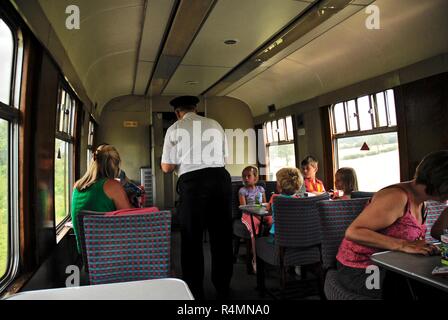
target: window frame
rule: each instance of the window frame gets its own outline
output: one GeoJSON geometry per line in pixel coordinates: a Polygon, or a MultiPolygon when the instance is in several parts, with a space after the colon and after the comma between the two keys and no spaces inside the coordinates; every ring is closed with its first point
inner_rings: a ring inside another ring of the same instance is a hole
{"type": "Polygon", "coordinates": [[[281,117],[268,121],[264,122],[262,128],[263,129],[265,153],[265,167],[267,168],[266,175],[268,178],[272,174],[270,171],[270,157],[269,148],[272,146],[293,145],[294,149],[294,157],[297,162],[297,149],[295,141],[295,126],[294,115],[293,114],[281,117]],[[280,140],[280,133],[274,131],[274,122],[275,122],[277,130],[279,130],[279,124],[278,126],[280,120],[283,120],[284,124],[283,128],[285,140],[280,140]],[[288,133],[287,118],[291,118],[292,129],[292,133],[293,137],[291,138],[288,133]],[[269,138],[268,126],[270,123],[272,142],[269,142],[268,136],[269,138]],[[274,138],[274,134],[276,134],[276,139],[274,138]]]}
{"type": "Polygon", "coordinates": [[[339,139],[363,136],[368,136],[377,134],[394,133],[399,133],[398,127],[398,123],[394,125],[391,124],[391,120],[389,104],[387,97],[388,91],[392,91],[395,97],[395,92],[393,88],[389,88],[381,91],[362,95],[351,99],[333,104],[329,107],[331,142],[333,146],[333,176],[339,167],[339,156],[338,152],[339,150],[338,143],[339,139]],[[367,95],[372,112],[370,112],[372,124],[372,129],[365,130],[361,130],[358,105],[358,99],[366,97],[367,95]],[[344,133],[336,133],[336,118],[334,110],[336,105],[341,103],[343,104],[344,116],[346,129],[344,133]],[[352,131],[348,130],[349,126],[348,101],[355,101],[357,115],[358,129],[352,131]],[[380,126],[377,96],[378,94],[382,94],[383,100],[384,98],[387,125],[383,126],[380,126]]]}
{"type": "Polygon", "coordinates": [[[387,98],[387,91],[392,89],[387,89],[382,91],[360,96],[356,98],[341,102],[336,103],[330,106],[331,128],[332,139],[346,138],[351,137],[361,136],[373,134],[377,134],[394,132],[398,132],[398,125],[391,125],[391,120],[389,106],[387,98]],[[368,96],[370,105],[374,112],[371,115],[372,125],[372,129],[366,130],[361,130],[359,116],[357,116],[358,128],[357,130],[348,130],[349,126],[349,117],[347,111],[347,103],[350,101],[355,100],[356,112],[359,113],[358,104],[358,99],[366,96],[368,96]],[[334,110],[335,106],[340,103],[343,103],[344,116],[345,120],[346,132],[344,133],[336,133],[336,118],[334,114],[334,110]],[[387,121],[387,126],[379,126],[379,119],[378,106],[376,98],[376,95],[382,93],[385,100],[385,104],[387,121]]]}
{"type": "Polygon", "coordinates": [[[19,26],[8,18],[7,13],[0,8],[0,18],[10,30],[13,38],[13,57],[10,84],[10,90],[9,105],[0,101],[0,118],[8,122],[8,202],[7,206],[8,214],[8,239],[7,266],[4,274],[0,276],[0,292],[2,292],[13,280],[18,271],[20,258],[19,203],[19,131],[21,91],[24,53],[23,36],[22,32],[19,26]]]}
{"type": "Polygon", "coordinates": [[[90,115],[88,124],[87,143],[87,167],[93,157],[94,141],[94,136],[96,129],[97,124],[96,123],[93,117],[90,115]]]}
{"type": "MultiPolygon", "coordinates": [[[[75,153],[77,138],[77,132],[76,128],[77,114],[81,108],[81,104],[77,96],[64,79],[60,80],[57,105],[56,120],[55,145],[57,140],[67,143],[67,148],[66,153],[69,155],[68,160],[68,189],[66,203],[68,212],[64,218],[58,223],[56,223],[56,209],[55,212],[55,219],[56,235],[58,235],[65,225],[71,218],[70,206],[72,189],[75,177],[75,153]],[[67,109],[67,100],[70,101],[68,120],[64,114],[67,109]],[[60,130],[61,122],[61,115],[62,115],[62,131],[60,130]],[[64,100],[62,97],[63,93],[65,95],[64,100]]],[[[56,164],[53,171],[56,173],[56,164]]],[[[55,159],[56,162],[59,159],[55,159]]]]}

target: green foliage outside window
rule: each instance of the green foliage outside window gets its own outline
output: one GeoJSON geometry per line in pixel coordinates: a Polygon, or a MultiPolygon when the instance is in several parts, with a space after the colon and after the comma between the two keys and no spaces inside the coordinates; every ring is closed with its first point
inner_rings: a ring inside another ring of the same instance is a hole
{"type": "Polygon", "coordinates": [[[5,274],[7,268],[8,252],[8,122],[0,119],[0,278],[5,274]]]}
{"type": "Polygon", "coordinates": [[[56,226],[69,214],[68,202],[69,182],[69,172],[67,147],[67,143],[63,141],[56,139],[55,158],[55,208],[56,226]]]}

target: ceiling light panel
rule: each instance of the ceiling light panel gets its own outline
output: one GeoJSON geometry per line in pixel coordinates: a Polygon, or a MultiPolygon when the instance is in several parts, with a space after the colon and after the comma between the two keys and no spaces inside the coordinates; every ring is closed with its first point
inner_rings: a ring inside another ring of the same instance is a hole
{"type": "MultiPolygon", "coordinates": [[[[211,85],[227,73],[226,68],[233,68],[247,57],[312,4],[311,3],[285,0],[276,1],[268,0],[219,0],[210,14],[182,62],[182,66],[219,67],[223,68],[221,73],[216,73],[217,77],[205,85],[211,85]],[[230,39],[239,39],[235,45],[227,45],[223,42],[230,39]]],[[[179,75],[175,75],[178,80],[169,83],[165,93],[179,90],[174,85],[183,83],[189,79],[179,79],[179,75]]]]}
{"type": "Polygon", "coordinates": [[[152,0],[147,2],[147,5],[144,17],[141,34],[140,47],[135,79],[135,83],[133,93],[136,95],[144,95],[149,82],[160,47],[173,7],[175,0],[152,0]]]}
{"type": "Polygon", "coordinates": [[[204,25],[182,62],[183,65],[194,65],[209,66],[232,67],[239,63],[307,8],[310,4],[286,0],[275,1],[269,0],[219,0],[204,25]],[[239,42],[233,46],[228,46],[224,45],[224,41],[230,39],[238,39],[239,42]]]}
{"type": "Polygon", "coordinates": [[[448,3],[444,0],[425,1],[413,0],[378,0],[374,3],[379,6],[382,13],[381,30],[370,31],[364,27],[366,13],[361,11],[351,17],[257,76],[230,93],[229,96],[245,101],[251,107],[254,117],[265,113],[266,105],[275,103],[280,109],[363,81],[377,77],[424,60],[448,52],[448,21],[444,15],[448,8],[448,3]],[[395,14],[400,10],[400,15],[395,14]]]}
{"type": "Polygon", "coordinates": [[[216,0],[180,0],[178,7],[173,20],[167,37],[160,55],[157,62],[146,93],[153,97],[161,94],[185,55],[200,29],[203,23],[214,5],[216,0]]]}
{"type": "Polygon", "coordinates": [[[185,94],[198,95],[206,89],[208,85],[208,83],[212,82],[222,74],[230,71],[230,68],[214,67],[188,66],[180,65],[175,74],[172,78],[169,86],[165,89],[164,94],[167,95],[174,95],[185,94]],[[198,82],[194,85],[190,85],[190,81],[198,82]]]}
{"type": "MultiPolygon", "coordinates": [[[[344,21],[359,11],[364,9],[364,7],[352,5],[350,5],[345,8],[300,38],[267,61],[264,62],[255,69],[251,71],[246,75],[232,84],[220,93],[219,95],[227,95],[245,83],[249,81],[268,68],[282,60],[309,43],[315,40],[326,32],[344,21]]],[[[368,1],[372,2],[375,0],[370,0],[368,1]]]]}

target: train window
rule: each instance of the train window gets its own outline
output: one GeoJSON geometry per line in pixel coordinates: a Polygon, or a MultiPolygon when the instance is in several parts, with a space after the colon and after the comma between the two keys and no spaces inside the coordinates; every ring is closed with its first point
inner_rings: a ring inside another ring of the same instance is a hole
{"type": "Polygon", "coordinates": [[[59,95],[59,99],[57,107],[57,125],[55,145],[55,183],[54,187],[55,199],[55,217],[56,225],[59,225],[69,217],[70,213],[70,204],[73,179],[73,152],[76,112],[77,104],[75,99],[71,96],[69,92],[60,86],[59,95]]]}
{"type": "Polygon", "coordinates": [[[357,98],[358,109],[358,113],[360,128],[361,131],[370,130],[373,128],[373,116],[372,107],[370,101],[369,96],[365,96],[358,99],[357,98]]]}
{"type": "Polygon", "coordinates": [[[293,141],[294,139],[294,132],[293,128],[292,117],[287,117],[286,119],[287,133],[288,137],[290,137],[293,141]]]}
{"type": "Polygon", "coordinates": [[[347,110],[346,113],[348,117],[348,123],[349,131],[356,131],[359,129],[358,120],[358,113],[356,105],[356,102],[353,100],[346,102],[346,106],[347,110]]]}
{"type": "Polygon", "coordinates": [[[21,70],[22,52],[20,32],[18,29],[10,26],[5,19],[0,16],[0,292],[12,278],[18,264],[18,195],[18,144],[18,127],[19,113],[17,109],[19,105],[20,91],[15,89],[20,88],[20,79],[21,70]]]}
{"type": "Polygon", "coordinates": [[[0,277],[1,279],[6,272],[7,268],[9,239],[8,234],[9,217],[8,212],[9,193],[8,186],[8,175],[9,159],[8,141],[9,123],[1,118],[0,120],[0,277]]]}
{"type": "Polygon", "coordinates": [[[396,112],[395,105],[394,93],[393,90],[386,90],[388,91],[384,92],[386,99],[387,103],[388,115],[389,116],[388,121],[390,126],[396,126],[397,124],[396,112]]]}
{"type": "Polygon", "coordinates": [[[378,115],[378,123],[380,127],[388,126],[388,120],[387,115],[385,98],[384,93],[378,93],[375,97],[376,99],[378,115]]]}
{"type": "Polygon", "coordinates": [[[284,167],[292,167],[296,166],[295,155],[294,134],[292,118],[290,115],[289,117],[283,118],[270,122],[265,123],[264,127],[265,141],[267,141],[266,147],[268,160],[268,169],[267,176],[272,180],[278,170],[284,167]]]}
{"type": "Polygon", "coordinates": [[[265,127],[265,129],[267,140],[268,143],[272,143],[273,142],[272,131],[272,127],[271,122],[268,122],[265,127]]]}
{"type": "Polygon", "coordinates": [[[400,181],[399,155],[394,96],[392,90],[361,97],[355,100],[336,104],[330,109],[333,123],[333,139],[336,155],[336,168],[347,167],[353,167],[357,173],[359,189],[363,191],[377,191],[383,187],[400,181]],[[340,129],[349,124],[349,131],[345,132],[340,129]]]}
{"type": "Polygon", "coordinates": [[[88,165],[91,161],[93,157],[93,149],[95,124],[94,123],[91,119],[89,122],[88,133],[88,137],[87,156],[87,163],[88,165]]]}
{"type": "Polygon", "coordinates": [[[14,39],[13,34],[10,28],[6,25],[4,21],[0,19],[0,81],[0,101],[8,106],[10,103],[12,82],[14,54],[14,39]]]}
{"type": "Polygon", "coordinates": [[[334,122],[335,129],[335,133],[346,133],[346,129],[344,103],[338,103],[333,107],[334,116],[335,124],[334,122]]]}
{"type": "Polygon", "coordinates": [[[70,200],[71,182],[70,175],[71,169],[70,162],[70,144],[62,140],[56,139],[56,144],[55,179],[55,210],[56,226],[60,223],[66,218],[69,213],[70,200]]]}

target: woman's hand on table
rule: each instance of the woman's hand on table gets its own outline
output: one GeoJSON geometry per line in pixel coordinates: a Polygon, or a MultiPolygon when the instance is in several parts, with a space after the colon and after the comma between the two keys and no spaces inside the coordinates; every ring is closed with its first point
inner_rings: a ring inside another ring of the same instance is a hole
{"type": "Polygon", "coordinates": [[[424,240],[417,240],[412,242],[406,241],[403,242],[399,250],[399,251],[407,253],[416,254],[421,254],[426,256],[435,255],[439,254],[440,252],[439,248],[436,246],[430,243],[428,243],[424,240]]]}

